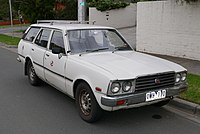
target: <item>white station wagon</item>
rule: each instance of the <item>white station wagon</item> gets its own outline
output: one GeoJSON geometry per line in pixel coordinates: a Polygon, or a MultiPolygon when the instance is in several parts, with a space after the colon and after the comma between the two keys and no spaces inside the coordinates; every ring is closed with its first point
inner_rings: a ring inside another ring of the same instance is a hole
{"type": "Polygon", "coordinates": [[[125,39],[115,28],[85,24],[77,24],[77,22],[61,21],[41,21],[36,24],[31,25],[26,31],[18,46],[18,60],[23,63],[25,75],[28,75],[29,83],[35,86],[39,84],[41,79],[76,100],[77,108],[82,119],[88,122],[93,122],[100,118],[103,110],[110,111],[125,109],[153,104],[157,106],[162,106],[166,104],[181,92],[187,89],[187,85],[186,80],[187,70],[181,66],[172,62],[152,56],[134,51],[125,39]]]}

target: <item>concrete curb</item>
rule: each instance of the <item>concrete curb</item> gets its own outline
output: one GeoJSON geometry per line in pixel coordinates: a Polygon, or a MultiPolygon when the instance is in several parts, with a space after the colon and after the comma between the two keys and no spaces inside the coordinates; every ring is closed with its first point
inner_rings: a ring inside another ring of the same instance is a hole
{"type": "Polygon", "coordinates": [[[0,42],[0,47],[6,49],[15,53],[17,53],[17,46],[11,46],[0,42]]]}
{"type": "Polygon", "coordinates": [[[171,106],[178,109],[183,110],[183,111],[188,113],[191,114],[198,116],[200,116],[200,105],[190,102],[184,100],[179,98],[174,98],[169,104],[169,106],[171,106]]]}

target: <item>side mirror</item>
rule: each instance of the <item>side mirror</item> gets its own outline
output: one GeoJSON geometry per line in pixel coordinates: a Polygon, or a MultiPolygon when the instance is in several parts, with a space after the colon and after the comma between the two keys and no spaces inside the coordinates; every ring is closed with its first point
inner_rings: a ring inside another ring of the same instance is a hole
{"type": "Polygon", "coordinates": [[[55,47],[52,48],[52,53],[54,54],[58,54],[62,53],[62,52],[61,48],[55,47]]]}

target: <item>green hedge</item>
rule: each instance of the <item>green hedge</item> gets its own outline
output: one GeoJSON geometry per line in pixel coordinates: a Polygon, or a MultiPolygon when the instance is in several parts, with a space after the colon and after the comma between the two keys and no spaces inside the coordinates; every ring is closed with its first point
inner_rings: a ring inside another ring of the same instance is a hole
{"type": "Polygon", "coordinates": [[[123,0],[90,0],[88,4],[89,4],[89,7],[96,7],[97,10],[101,11],[105,11],[115,9],[124,8],[128,6],[129,5],[131,4],[129,3],[128,3],[123,0]]]}

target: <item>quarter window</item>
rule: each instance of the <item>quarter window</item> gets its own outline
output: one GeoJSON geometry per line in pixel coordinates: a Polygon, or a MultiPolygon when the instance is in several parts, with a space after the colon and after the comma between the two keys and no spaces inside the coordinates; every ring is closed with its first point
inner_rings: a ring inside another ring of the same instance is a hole
{"type": "Polygon", "coordinates": [[[49,38],[51,31],[51,30],[44,29],[42,30],[41,31],[38,35],[35,41],[35,44],[39,45],[37,46],[45,47],[46,49],[48,42],[49,38]]]}
{"type": "Polygon", "coordinates": [[[51,49],[56,47],[57,48],[61,48],[63,54],[64,53],[65,55],[65,50],[63,36],[62,32],[56,31],[55,31],[52,36],[52,38],[50,44],[50,48],[48,49],[53,50],[51,49]]]}
{"type": "Polygon", "coordinates": [[[39,31],[40,28],[36,27],[34,27],[30,28],[30,29],[24,38],[24,40],[26,40],[32,42],[39,31]]]}

